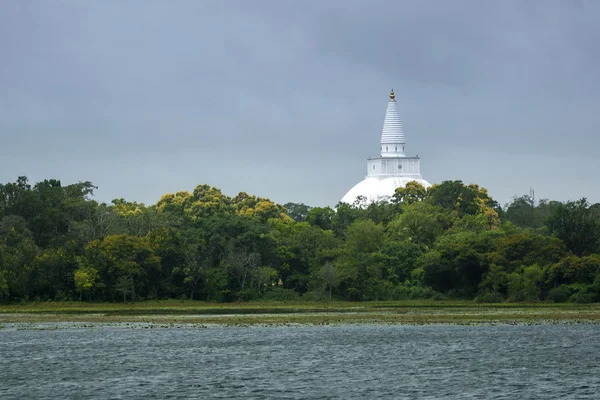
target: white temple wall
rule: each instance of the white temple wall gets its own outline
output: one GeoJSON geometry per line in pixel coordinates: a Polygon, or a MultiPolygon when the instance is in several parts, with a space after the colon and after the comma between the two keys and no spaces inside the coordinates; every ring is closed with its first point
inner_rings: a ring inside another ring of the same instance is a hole
{"type": "Polygon", "coordinates": [[[400,143],[400,144],[396,143],[396,144],[391,143],[393,144],[381,144],[381,157],[403,157],[405,156],[404,147],[405,145],[400,143]]]}
{"type": "Polygon", "coordinates": [[[378,175],[397,176],[413,176],[420,175],[420,159],[413,157],[389,158],[382,157],[368,160],[367,165],[368,172],[367,175],[372,176],[378,175]]]}

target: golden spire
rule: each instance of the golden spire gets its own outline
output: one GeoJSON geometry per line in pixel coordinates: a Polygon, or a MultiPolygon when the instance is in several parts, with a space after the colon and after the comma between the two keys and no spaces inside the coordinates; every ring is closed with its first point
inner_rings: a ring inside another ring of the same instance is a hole
{"type": "Polygon", "coordinates": [[[393,88],[392,89],[390,95],[390,101],[395,101],[395,96],[393,88]]]}

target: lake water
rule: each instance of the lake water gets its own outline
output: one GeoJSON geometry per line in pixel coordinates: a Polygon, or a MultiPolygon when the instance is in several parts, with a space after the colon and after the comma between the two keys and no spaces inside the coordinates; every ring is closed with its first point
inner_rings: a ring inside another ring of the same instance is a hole
{"type": "Polygon", "coordinates": [[[446,325],[408,326],[348,325],[331,327],[265,327],[239,328],[219,327],[187,329],[134,329],[103,327],[81,329],[27,330],[0,329],[0,399],[127,399],[134,398],[315,399],[368,399],[375,398],[416,399],[542,399],[549,398],[572,399],[600,398],[600,327],[596,325],[478,326],[452,326],[446,325]]]}

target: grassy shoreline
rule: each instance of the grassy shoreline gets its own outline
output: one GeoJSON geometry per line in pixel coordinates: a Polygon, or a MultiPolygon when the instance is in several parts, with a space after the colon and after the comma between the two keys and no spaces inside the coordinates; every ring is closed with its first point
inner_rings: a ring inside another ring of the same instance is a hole
{"type": "Polygon", "coordinates": [[[132,303],[105,303],[45,302],[0,306],[0,325],[19,323],[31,324],[40,323],[86,322],[91,323],[135,323],[245,325],[330,324],[376,323],[395,324],[467,324],[490,323],[600,323],[600,304],[514,303],[479,304],[468,301],[424,301],[418,300],[352,303],[348,302],[284,302],[210,303],[198,301],[186,301],[167,300],[132,303]]]}

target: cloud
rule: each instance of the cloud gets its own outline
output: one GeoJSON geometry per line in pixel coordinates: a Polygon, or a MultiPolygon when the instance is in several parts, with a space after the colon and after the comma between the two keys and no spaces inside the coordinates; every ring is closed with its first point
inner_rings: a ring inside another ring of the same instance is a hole
{"type": "Polygon", "coordinates": [[[91,180],[100,187],[98,197],[106,201],[118,196],[153,203],[165,192],[191,188],[206,182],[233,194],[243,190],[284,202],[295,201],[317,205],[334,204],[366,174],[365,158],[376,154],[389,88],[395,87],[407,135],[409,153],[421,155],[425,178],[433,182],[443,179],[461,179],[485,185],[502,202],[537,185],[545,187],[541,196],[562,199],[586,196],[600,202],[600,190],[584,184],[597,168],[599,80],[597,76],[600,5],[592,1],[512,1],[500,2],[462,1],[307,1],[303,2],[243,1],[212,2],[180,1],[81,2],[73,0],[39,1],[5,3],[0,19],[0,48],[4,52],[0,73],[0,180],[6,182],[26,173],[33,181],[56,176],[64,181],[91,180]]]}

